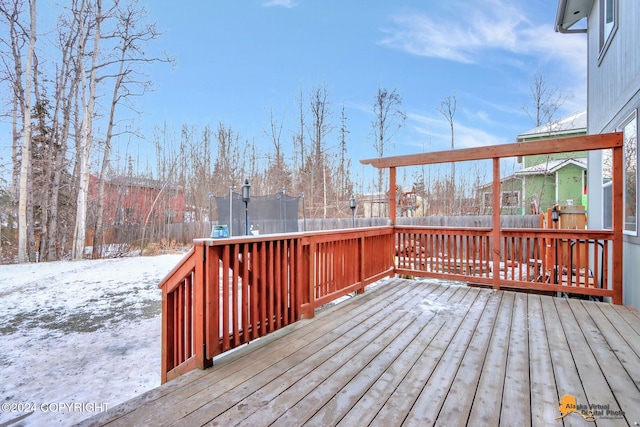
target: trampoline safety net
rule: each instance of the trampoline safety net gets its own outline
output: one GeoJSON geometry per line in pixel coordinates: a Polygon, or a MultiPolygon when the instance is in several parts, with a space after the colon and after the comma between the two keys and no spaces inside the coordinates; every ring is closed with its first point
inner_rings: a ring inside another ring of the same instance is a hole
{"type": "MultiPolygon", "coordinates": [[[[273,195],[261,196],[251,196],[248,207],[249,230],[255,234],[268,234],[294,232],[298,232],[298,210],[300,197],[289,196],[283,193],[278,193],[273,195]]],[[[245,230],[245,208],[241,194],[233,192],[230,199],[230,194],[223,197],[215,196],[218,215],[218,225],[229,225],[229,230],[233,236],[239,236],[247,234],[245,230]]]]}

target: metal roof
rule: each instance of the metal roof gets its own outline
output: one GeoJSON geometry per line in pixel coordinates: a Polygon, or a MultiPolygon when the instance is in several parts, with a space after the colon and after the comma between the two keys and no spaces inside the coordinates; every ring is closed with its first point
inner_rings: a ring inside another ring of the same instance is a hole
{"type": "Polygon", "coordinates": [[[573,136],[579,134],[586,134],[587,130],[587,110],[585,108],[551,122],[537,127],[518,135],[517,136],[517,141],[521,142],[526,140],[535,139],[563,136],[573,136]]]}
{"type": "Polygon", "coordinates": [[[530,167],[522,169],[514,173],[516,176],[529,175],[551,174],[556,172],[564,167],[571,165],[574,165],[587,170],[587,158],[572,158],[570,159],[559,159],[541,163],[530,167]]]}

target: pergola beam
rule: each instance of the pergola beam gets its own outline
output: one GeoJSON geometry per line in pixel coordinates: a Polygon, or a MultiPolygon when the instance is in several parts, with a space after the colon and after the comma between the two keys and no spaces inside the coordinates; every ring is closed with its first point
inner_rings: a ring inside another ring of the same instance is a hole
{"type": "Polygon", "coordinates": [[[387,157],[360,160],[361,163],[371,165],[377,168],[382,168],[425,165],[467,161],[483,160],[495,158],[506,158],[520,156],[594,150],[621,147],[623,143],[622,133],[603,134],[551,139],[530,142],[526,142],[452,150],[387,157]]]}

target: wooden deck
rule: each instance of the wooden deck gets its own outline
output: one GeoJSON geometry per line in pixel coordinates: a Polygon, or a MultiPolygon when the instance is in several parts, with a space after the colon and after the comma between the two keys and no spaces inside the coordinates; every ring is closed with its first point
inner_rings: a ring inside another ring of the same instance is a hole
{"type": "Polygon", "coordinates": [[[627,307],[581,300],[474,288],[427,280],[388,279],[365,293],[319,312],[314,319],[301,321],[219,358],[210,369],[192,371],[83,423],[87,425],[239,425],[318,426],[471,425],[588,425],[581,413],[568,413],[560,421],[559,401],[565,395],[574,396],[579,409],[592,405],[597,425],[633,425],[640,420],[640,315],[627,307]]]}

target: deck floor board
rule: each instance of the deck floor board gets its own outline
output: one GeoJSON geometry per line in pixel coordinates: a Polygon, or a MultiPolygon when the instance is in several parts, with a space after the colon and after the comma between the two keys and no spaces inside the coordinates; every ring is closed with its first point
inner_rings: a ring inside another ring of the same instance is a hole
{"type": "Polygon", "coordinates": [[[580,413],[569,413],[560,421],[559,398],[568,394],[580,405],[607,405],[611,411],[622,411],[613,416],[596,415],[598,425],[632,425],[640,420],[640,315],[628,308],[604,303],[476,288],[432,280],[388,279],[358,296],[318,312],[315,318],[301,321],[215,360],[212,369],[192,371],[160,387],[81,423],[85,425],[307,425],[312,426],[395,425],[586,425],[580,413]]]}

